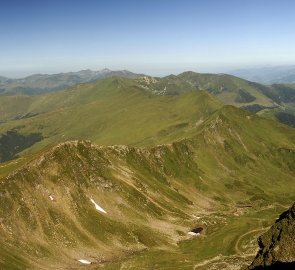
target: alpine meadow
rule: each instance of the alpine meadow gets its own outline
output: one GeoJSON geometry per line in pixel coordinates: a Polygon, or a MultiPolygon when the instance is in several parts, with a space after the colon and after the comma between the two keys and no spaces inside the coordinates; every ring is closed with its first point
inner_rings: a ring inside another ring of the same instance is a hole
{"type": "Polygon", "coordinates": [[[0,24],[0,270],[83,270],[260,270],[295,269],[295,73],[294,2],[287,0],[281,3],[274,0],[248,1],[218,0],[202,1],[185,0],[117,1],[21,1],[16,0],[2,4],[0,24]]]}

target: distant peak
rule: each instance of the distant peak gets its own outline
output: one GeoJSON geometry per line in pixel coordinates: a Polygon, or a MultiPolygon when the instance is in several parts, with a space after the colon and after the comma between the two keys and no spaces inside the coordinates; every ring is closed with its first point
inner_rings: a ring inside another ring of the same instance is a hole
{"type": "Polygon", "coordinates": [[[192,71],[185,71],[179,74],[180,75],[192,75],[199,74],[199,73],[192,71]]]}
{"type": "Polygon", "coordinates": [[[103,68],[105,69],[100,70],[100,72],[106,73],[109,72],[113,71],[107,68],[103,68]]]}

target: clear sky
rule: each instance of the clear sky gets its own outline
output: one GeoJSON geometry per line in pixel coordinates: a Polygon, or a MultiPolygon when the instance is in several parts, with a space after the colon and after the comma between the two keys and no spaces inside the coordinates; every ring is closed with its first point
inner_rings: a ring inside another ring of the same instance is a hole
{"type": "Polygon", "coordinates": [[[117,69],[128,69],[135,72],[142,72],[155,75],[161,75],[189,70],[213,72],[230,68],[267,65],[295,64],[295,0],[289,0],[116,0],[47,0],[2,0],[0,4],[0,75],[14,77],[37,73],[54,73],[64,71],[75,71],[88,68],[96,70],[104,68],[117,69]]]}

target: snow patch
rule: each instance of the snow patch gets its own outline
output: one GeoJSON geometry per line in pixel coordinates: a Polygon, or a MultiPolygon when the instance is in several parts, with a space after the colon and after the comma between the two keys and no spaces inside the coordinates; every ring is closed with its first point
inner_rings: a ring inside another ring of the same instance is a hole
{"type": "Polygon", "coordinates": [[[78,260],[78,261],[83,264],[89,264],[87,265],[91,264],[91,262],[87,260],[81,259],[78,260]]]}
{"type": "Polygon", "coordinates": [[[188,234],[192,236],[196,236],[200,235],[200,233],[188,232],[188,234]]]}
{"type": "Polygon", "coordinates": [[[108,213],[101,207],[91,198],[90,201],[91,199],[91,201],[94,205],[96,209],[97,210],[103,213],[108,213]]]}

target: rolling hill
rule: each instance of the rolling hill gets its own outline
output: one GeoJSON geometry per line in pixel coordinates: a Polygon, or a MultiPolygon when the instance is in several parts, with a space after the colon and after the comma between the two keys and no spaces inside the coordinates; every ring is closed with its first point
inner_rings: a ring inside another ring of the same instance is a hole
{"type": "Polygon", "coordinates": [[[275,120],[292,127],[295,127],[295,87],[291,84],[276,84],[268,86],[252,82],[233,76],[225,74],[209,74],[197,73],[189,71],[180,74],[176,76],[172,75],[163,78],[149,77],[141,77],[137,78],[139,85],[145,89],[159,95],[174,95],[199,90],[206,91],[214,95],[225,104],[237,106],[252,112],[258,113],[262,116],[275,120]]]}
{"type": "Polygon", "coordinates": [[[225,104],[239,106],[243,106],[257,104],[264,106],[274,106],[274,102],[262,92],[261,88],[267,88],[267,87],[238,78],[230,75],[222,74],[213,74],[197,73],[189,71],[180,74],[176,76],[172,75],[163,78],[151,77],[139,77],[137,80],[141,86],[157,94],[170,95],[179,94],[185,92],[199,90],[204,90],[214,95],[225,104]]]}
{"type": "Polygon", "coordinates": [[[86,84],[78,84],[67,89],[40,95],[0,95],[0,145],[6,145],[0,148],[0,161],[8,161],[21,153],[34,152],[48,145],[70,140],[81,139],[89,139],[96,143],[105,145],[114,144],[126,144],[135,146],[154,145],[158,143],[165,143],[195,134],[199,124],[210,114],[224,104],[231,104],[257,113],[262,116],[275,120],[294,127],[294,108],[293,97],[295,93],[293,86],[279,85],[268,87],[240,79],[231,75],[202,74],[191,72],[185,72],[177,76],[171,75],[163,78],[144,76],[135,78],[113,77],[86,84]],[[213,98],[212,93],[220,100],[213,98]]]}
{"type": "Polygon", "coordinates": [[[2,135],[2,140],[9,141],[9,149],[0,148],[2,161],[10,159],[24,149],[20,147],[19,142],[28,141],[34,144],[32,149],[35,151],[47,145],[75,139],[89,139],[96,143],[107,145],[111,144],[150,145],[168,142],[194,134],[199,124],[214,111],[223,105],[212,96],[203,91],[185,93],[181,95],[171,96],[163,96],[155,95],[148,91],[140,88],[135,80],[123,78],[110,78],[104,80],[100,80],[93,84],[78,85],[66,90],[39,96],[1,96],[0,131],[2,135]],[[31,142],[32,137],[37,141],[31,142]]]}
{"type": "MultiPolygon", "coordinates": [[[[241,79],[237,77],[225,74],[209,74],[197,73],[189,71],[177,75],[171,75],[164,77],[153,77],[132,73],[128,71],[113,71],[107,69],[99,71],[94,71],[88,70],[50,75],[33,75],[23,79],[14,80],[8,79],[3,77],[0,81],[0,86],[2,83],[2,94],[5,96],[10,96],[22,94],[31,95],[40,95],[49,92],[54,92],[63,88],[78,85],[83,88],[82,83],[89,82],[93,82],[99,79],[104,79],[109,77],[132,78],[137,86],[154,94],[159,95],[177,95],[198,90],[204,90],[214,95],[225,104],[237,106],[253,112],[261,112],[260,114],[288,125],[294,127],[295,116],[294,111],[294,85],[278,84],[267,86],[241,79]]],[[[13,96],[10,100],[12,105],[17,110],[21,110],[31,98],[20,97],[24,104],[17,103],[17,108],[13,101],[13,96]]],[[[8,114],[12,111],[6,108],[4,114],[8,114]]],[[[6,102],[5,98],[0,98],[0,103],[6,102]]],[[[19,116],[22,117],[30,117],[31,114],[19,116]]]]}
{"type": "MultiPolygon", "coordinates": [[[[225,106],[211,112],[191,135],[158,146],[138,147],[120,145],[114,146],[100,146],[87,141],[69,141],[39,151],[27,162],[0,179],[1,219],[0,244],[0,266],[6,269],[46,269],[67,268],[82,269],[86,267],[78,260],[91,263],[88,269],[118,269],[123,266],[132,269],[209,269],[225,264],[230,267],[247,265],[254,256],[256,235],[267,228],[284,205],[291,203],[294,198],[295,188],[294,182],[295,134],[293,129],[231,106],[225,106]],[[197,225],[204,229],[200,236],[187,234],[197,225]]],[[[146,129],[150,125],[145,121],[146,129]]]]}
{"type": "Polygon", "coordinates": [[[273,119],[290,126],[295,128],[295,85],[293,84],[288,85],[284,84],[275,84],[270,87],[270,91],[265,92],[265,95],[267,95],[281,105],[275,108],[265,108],[258,113],[262,116],[267,117],[273,119]]]}

